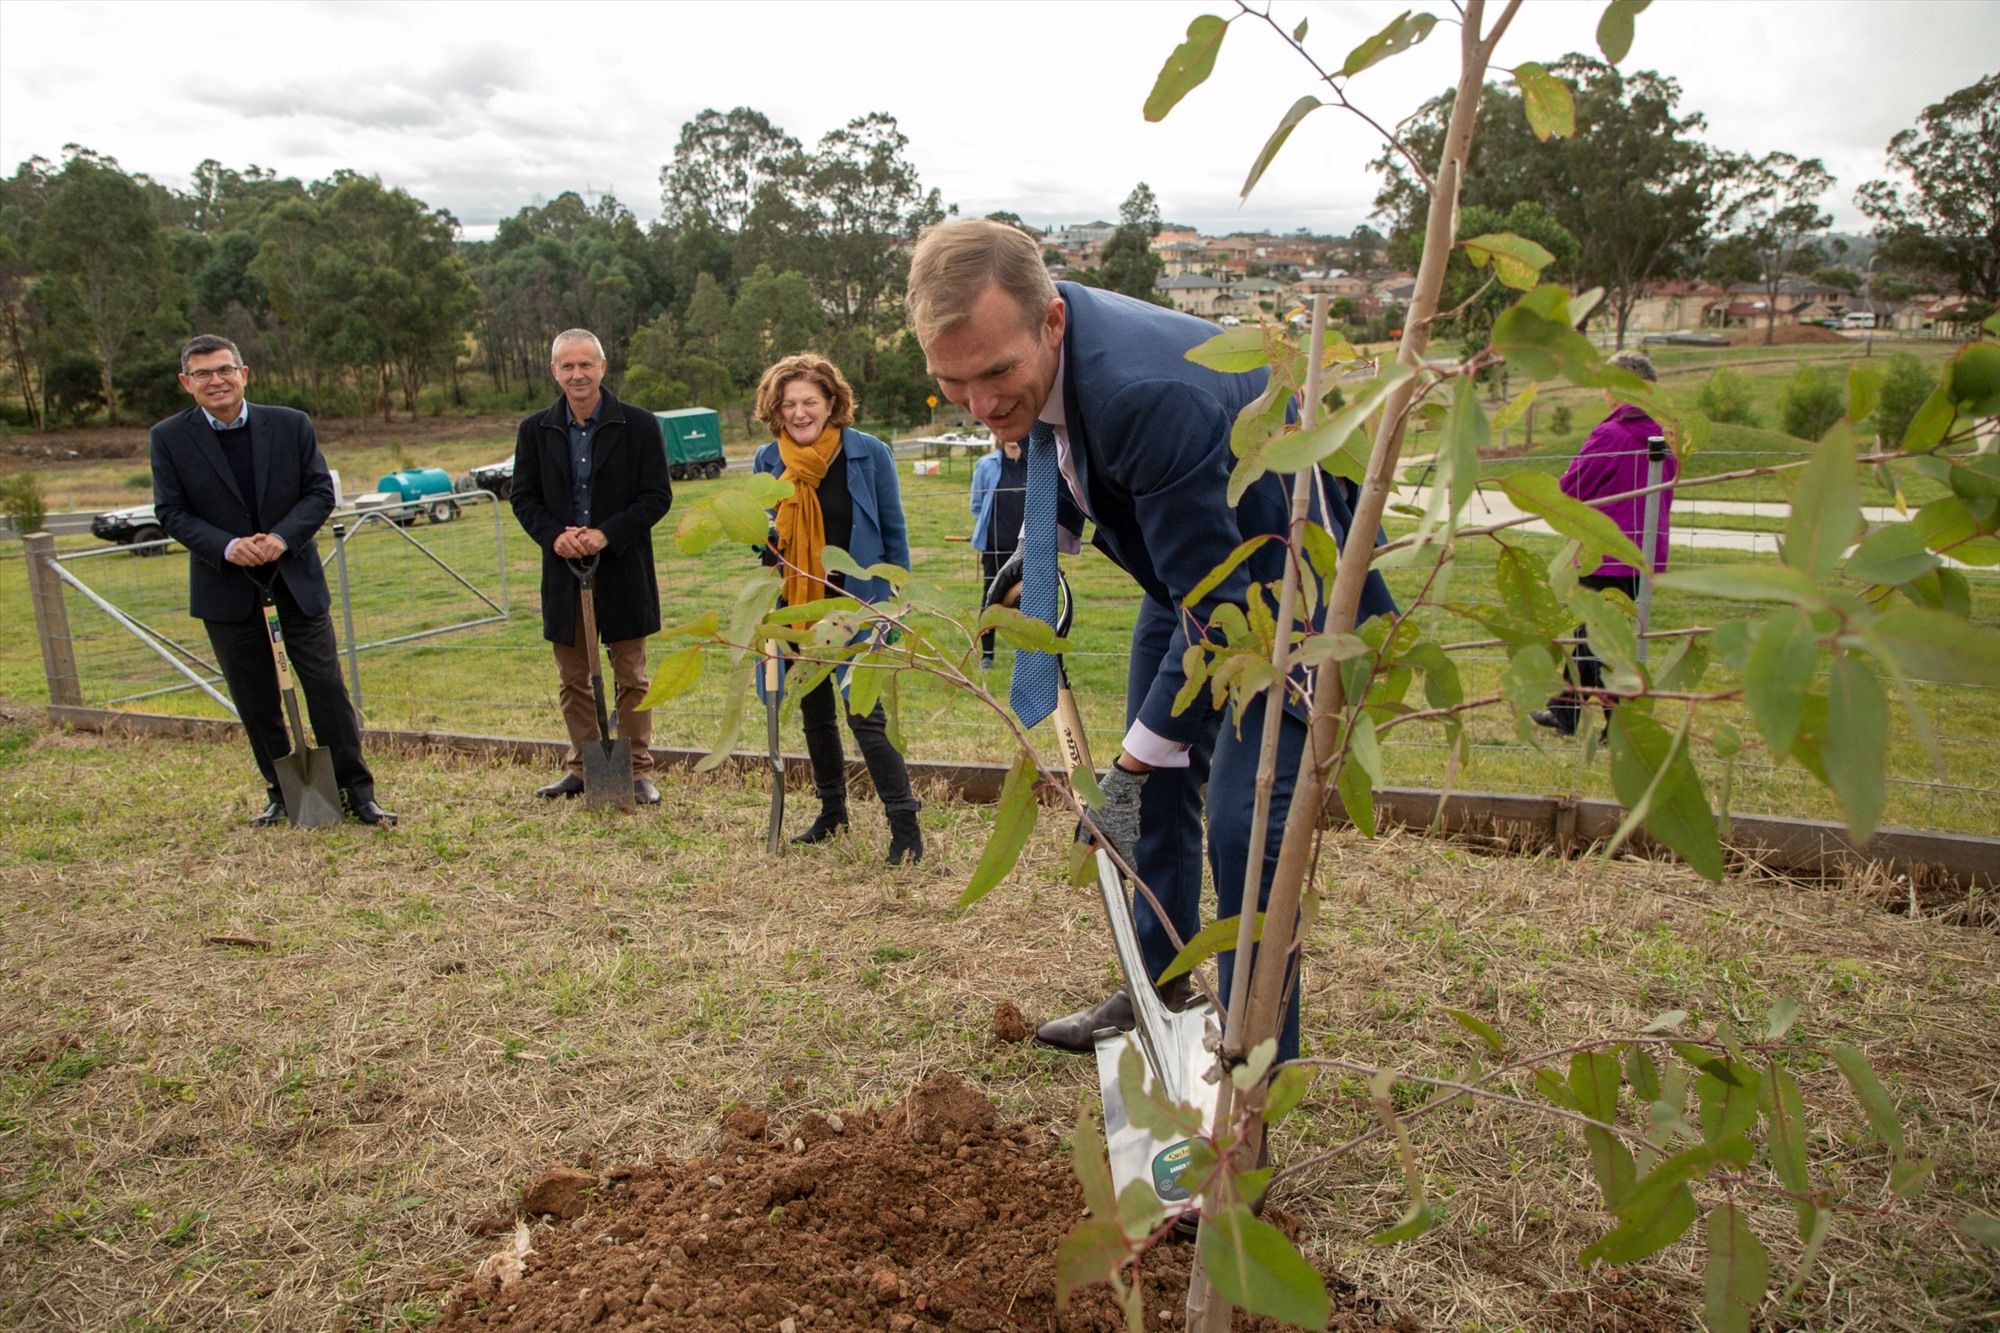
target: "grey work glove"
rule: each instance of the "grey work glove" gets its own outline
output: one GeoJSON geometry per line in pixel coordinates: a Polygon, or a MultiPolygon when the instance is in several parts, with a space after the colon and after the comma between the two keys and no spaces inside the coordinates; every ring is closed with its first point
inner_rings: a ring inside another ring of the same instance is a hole
{"type": "Polygon", "coordinates": [[[1140,830],[1140,810],[1141,792],[1150,774],[1130,772],[1114,763],[1099,781],[1106,800],[1101,806],[1091,812],[1092,820],[1126,865],[1136,869],[1135,846],[1140,830]]]}

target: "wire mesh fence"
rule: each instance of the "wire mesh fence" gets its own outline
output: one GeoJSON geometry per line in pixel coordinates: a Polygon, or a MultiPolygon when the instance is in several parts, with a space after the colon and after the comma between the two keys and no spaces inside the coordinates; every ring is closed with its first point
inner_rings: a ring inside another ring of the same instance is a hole
{"type": "MultiPolygon", "coordinates": [[[[550,738],[561,735],[554,662],[540,632],[540,552],[505,506],[482,495],[465,496],[453,521],[399,526],[381,518],[338,513],[321,536],[344,670],[366,725],[550,738]]],[[[114,546],[62,555],[78,676],[86,705],[205,716],[227,715],[225,706],[197,681],[220,691],[204,632],[187,614],[187,555],[114,546]]],[[[2000,759],[1989,738],[2000,729],[2000,690],[1918,684],[1908,694],[1911,711],[1898,711],[1891,726],[1888,824],[2000,834],[2000,759]]],[[[1606,758],[1529,726],[1502,706],[1472,714],[1456,756],[1433,725],[1399,726],[1385,737],[1384,770],[1393,785],[1609,797],[1606,758]]],[[[1069,665],[1086,723],[1104,746],[1124,730],[1128,637],[1140,593],[1122,572],[1089,550],[1068,564],[1077,606],[1069,665]]],[[[927,459],[926,476],[898,461],[914,572],[974,616],[983,582],[967,499],[972,459],[927,459]]],[[[1786,518],[1786,482],[1768,475],[1725,483],[1720,498],[1690,487],[1675,506],[1669,564],[1675,569],[1773,558],[1786,518]]],[[[917,675],[897,683],[903,733],[913,759],[1006,762],[1010,745],[985,703],[917,675]]],[[[672,514],[653,533],[666,624],[728,608],[745,579],[769,578],[749,548],[717,547],[693,557],[675,548],[672,514]]],[[[1837,818],[1823,787],[1794,762],[1772,763],[1752,749],[1725,770],[1701,744],[1695,748],[1710,793],[1744,813],[1837,818]]],[[[710,654],[702,681],[655,713],[655,744],[706,748],[716,737],[728,692],[748,688],[749,671],[710,654]]],[[[1490,601],[1496,539],[1461,538],[1454,549],[1446,596],[1433,586],[1433,601],[1490,601]]],[[[1663,634],[1754,613],[1758,608],[1658,589],[1652,603],[1652,631],[1663,634]]],[[[1455,649],[1468,699],[1496,693],[1507,659],[1498,646],[1455,649]]],[[[1491,637],[1478,623],[1440,605],[1417,612],[1440,642],[1475,645],[1491,637]]],[[[1977,622],[2000,621],[2000,579],[1991,567],[1963,565],[1977,622]]],[[[1497,538],[1547,560],[1557,557],[1562,542],[1525,525],[1497,538]]],[[[1469,503],[1462,522],[1474,527],[1503,516],[1500,495],[1485,489],[1469,503]]],[[[1726,720],[1748,737],[1756,730],[1740,705],[1705,705],[1701,730],[1726,720]]],[[[1701,473],[1744,471],[1769,457],[1702,455],[1701,473]]],[[[1422,574],[1394,569],[1387,577],[1400,606],[1412,606],[1422,574]]],[[[1004,702],[1013,656],[1003,641],[986,682],[1004,702]]],[[[677,510],[708,488],[736,481],[678,483],[677,510]]],[[[977,642],[960,632],[967,667],[978,673],[977,642]]],[[[1495,465],[1557,468],[1562,458],[1530,458],[1495,465]]],[[[1917,491],[1905,497],[1912,508],[1931,498],[1917,491]]],[[[801,746],[793,722],[788,748],[801,746]]]]}

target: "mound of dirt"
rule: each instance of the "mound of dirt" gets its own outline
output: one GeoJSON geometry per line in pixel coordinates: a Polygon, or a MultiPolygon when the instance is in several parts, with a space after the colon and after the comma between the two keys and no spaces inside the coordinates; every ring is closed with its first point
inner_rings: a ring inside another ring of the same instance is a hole
{"type": "MultiPolygon", "coordinates": [[[[1769,345],[1850,344],[1853,340],[1843,336],[1841,332],[1820,325],[1808,324],[1778,325],[1771,331],[1772,335],[1769,345]]],[[[1741,347],[1766,345],[1765,330],[1761,324],[1753,327],[1727,330],[1725,334],[1731,345],[1741,347]]]]}
{"type": "MultiPolygon", "coordinates": [[[[457,1292],[438,1328],[534,1330],[893,1330],[899,1333],[940,1333],[944,1330],[1117,1330],[1123,1325],[1106,1286],[1075,1292],[1066,1310],[1055,1308],[1055,1257],[1058,1244],[1084,1212],[1080,1190],[1053,1136],[1033,1125],[1000,1125],[993,1102],[954,1076],[940,1073],[886,1111],[807,1117],[787,1134],[774,1137],[761,1113],[739,1109],[727,1118],[714,1156],[617,1168],[589,1185],[564,1168],[530,1185],[523,1199],[574,1219],[520,1238],[457,1292]]],[[[1193,1246],[1165,1241],[1146,1256],[1143,1277],[1150,1325],[1165,1311],[1178,1327],[1193,1246]]],[[[1400,1326],[1351,1286],[1330,1277],[1335,1329],[1360,1330],[1400,1326]]],[[[1276,1329],[1272,1322],[1238,1316],[1237,1329],[1276,1329]]]]}

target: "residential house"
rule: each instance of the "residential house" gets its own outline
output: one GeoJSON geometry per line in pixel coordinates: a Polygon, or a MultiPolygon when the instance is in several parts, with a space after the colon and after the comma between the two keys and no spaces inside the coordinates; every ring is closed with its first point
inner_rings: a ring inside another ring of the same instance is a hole
{"type": "MultiPolygon", "coordinates": [[[[1855,297],[1841,288],[1788,277],[1778,282],[1775,318],[1768,321],[1780,325],[1815,323],[1844,317],[1855,297]]],[[[1711,306],[1709,313],[1712,321],[1725,327],[1755,327],[1766,323],[1770,293],[1764,283],[1738,283],[1728,289],[1725,300],[1711,306]]]]}
{"type": "Polygon", "coordinates": [[[1169,277],[1205,273],[1208,267],[1207,247],[1198,240],[1190,241],[1178,241],[1162,246],[1157,243],[1151,249],[1163,262],[1163,276],[1169,277]]]}
{"type": "Polygon", "coordinates": [[[1643,333],[1683,331],[1708,326],[1712,307],[1728,303],[1728,293],[1716,284],[1691,279],[1655,283],[1646,288],[1629,313],[1627,327],[1629,332],[1643,333]]]}
{"type": "Polygon", "coordinates": [[[1228,305],[1232,314],[1237,301],[1233,298],[1225,299],[1226,284],[1214,277],[1190,273],[1156,279],[1154,286],[1155,293],[1174,308],[1206,318],[1213,318],[1224,312],[1220,307],[1228,305]]]}

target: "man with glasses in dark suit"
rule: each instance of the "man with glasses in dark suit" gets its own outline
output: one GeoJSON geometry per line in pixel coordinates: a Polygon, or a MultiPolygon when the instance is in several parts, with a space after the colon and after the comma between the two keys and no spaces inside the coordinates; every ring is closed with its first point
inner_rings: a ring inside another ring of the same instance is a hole
{"type": "Polygon", "coordinates": [[[258,583],[269,580],[289,659],[305,698],[316,744],[328,748],[349,815],[367,825],[395,825],[398,817],[375,802],[375,780],[362,755],[359,724],[341,676],[330,614],[331,598],[314,538],[336,504],[330,474],[309,417],[294,409],[249,404],[245,396],[249,373],[234,342],[215,335],[198,335],[183,346],[179,380],[196,405],[152,427],[150,449],[156,514],[164,530],[190,551],[190,613],[203,622],[267,788],[267,804],[249,823],[260,827],[284,824],[287,814],[273,761],[292,752],[258,583]]]}

